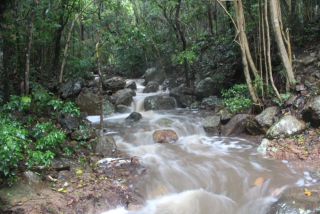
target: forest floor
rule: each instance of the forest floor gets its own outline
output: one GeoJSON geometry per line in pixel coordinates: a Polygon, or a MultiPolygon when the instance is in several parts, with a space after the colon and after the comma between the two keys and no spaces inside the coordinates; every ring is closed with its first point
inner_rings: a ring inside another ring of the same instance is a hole
{"type": "MultiPolygon", "coordinates": [[[[134,185],[144,172],[144,169],[136,158],[129,158],[122,154],[118,154],[116,158],[102,160],[104,163],[94,166],[72,163],[69,171],[53,171],[44,178],[40,179],[37,175],[29,175],[29,178],[20,181],[12,187],[5,188],[0,190],[0,199],[5,205],[0,209],[1,213],[20,214],[48,214],[74,213],[81,214],[93,214],[102,212],[118,206],[123,206],[129,209],[133,209],[141,204],[141,199],[134,191],[134,185]]],[[[97,157],[90,157],[96,161],[97,157]]]]}

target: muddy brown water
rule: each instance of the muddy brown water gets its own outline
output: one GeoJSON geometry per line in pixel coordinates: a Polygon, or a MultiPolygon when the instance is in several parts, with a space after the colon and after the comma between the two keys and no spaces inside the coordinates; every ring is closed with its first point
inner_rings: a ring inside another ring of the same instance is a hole
{"type": "MultiPolygon", "coordinates": [[[[133,156],[139,157],[142,164],[146,166],[147,172],[145,176],[141,178],[136,191],[145,199],[145,204],[136,211],[128,210],[122,207],[104,212],[104,214],[219,214],[262,214],[267,213],[272,203],[276,201],[284,189],[294,186],[306,186],[318,183],[318,179],[310,177],[310,173],[300,168],[295,168],[286,161],[271,160],[264,157],[257,152],[257,142],[250,142],[244,139],[213,136],[208,136],[201,126],[202,112],[178,109],[170,111],[143,111],[143,99],[150,95],[141,93],[143,87],[138,83],[138,92],[132,108],[142,114],[143,119],[136,123],[127,123],[123,121],[129,114],[118,114],[107,117],[105,122],[108,130],[114,136],[119,149],[133,156]],[[178,142],[171,144],[157,144],[153,142],[152,135],[155,130],[169,128],[173,130],[180,136],[178,142]]],[[[94,122],[95,118],[89,118],[94,122]]]]}

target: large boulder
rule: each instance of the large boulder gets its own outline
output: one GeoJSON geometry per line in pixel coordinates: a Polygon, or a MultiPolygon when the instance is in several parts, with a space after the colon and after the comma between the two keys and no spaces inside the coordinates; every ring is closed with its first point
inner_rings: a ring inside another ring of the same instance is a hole
{"type": "Polygon", "coordinates": [[[69,98],[73,98],[77,96],[81,91],[84,85],[84,81],[81,79],[77,79],[75,80],[71,80],[67,82],[62,84],[59,90],[59,92],[62,98],[64,99],[69,98]]]}
{"type": "Polygon", "coordinates": [[[109,135],[105,136],[101,136],[97,139],[97,143],[95,149],[95,151],[96,153],[105,157],[112,156],[116,150],[116,145],[115,141],[113,137],[109,135]]]}
{"type": "Polygon", "coordinates": [[[113,92],[115,92],[119,90],[124,89],[126,85],[126,81],[123,78],[119,77],[114,77],[103,81],[103,86],[104,90],[109,90],[113,92]]]}
{"type": "Polygon", "coordinates": [[[205,118],[204,119],[202,123],[203,127],[205,131],[213,134],[219,134],[220,132],[220,116],[216,116],[217,115],[213,116],[209,116],[205,118]]]}
{"type": "Polygon", "coordinates": [[[150,93],[157,92],[159,89],[159,83],[154,81],[149,81],[151,82],[148,82],[145,88],[144,87],[143,93],[150,93]]]}
{"type": "Polygon", "coordinates": [[[277,120],[277,115],[279,111],[279,108],[277,107],[271,107],[267,108],[257,116],[248,118],[246,128],[249,134],[256,135],[265,134],[268,130],[277,120]]]}
{"type": "Polygon", "coordinates": [[[146,111],[151,110],[167,110],[176,108],[176,100],[172,97],[167,96],[163,95],[157,95],[148,97],[144,100],[144,108],[146,111]]]}
{"type": "MultiPolygon", "coordinates": [[[[100,97],[95,93],[89,90],[82,90],[82,91],[76,99],[76,102],[79,107],[81,111],[86,113],[89,115],[98,115],[101,113],[100,102],[100,97]]],[[[110,114],[114,113],[115,109],[112,103],[106,98],[104,98],[104,107],[103,105],[104,110],[104,114],[110,114]]]]}
{"type": "Polygon", "coordinates": [[[209,77],[206,78],[202,80],[197,83],[195,88],[195,92],[197,96],[197,97],[202,98],[208,97],[216,93],[216,85],[213,79],[209,77]]]}
{"type": "Polygon", "coordinates": [[[225,136],[235,135],[242,134],[246,129],[246,121],[249,116],[248,114],[238,114],[236,115],[230,119],[230,121],[225,125],[221,127],[221,134],[225,136]]]}
{"type": "Polygon", "coordinates": [[[194,92],[193,89],[186,87],[182,85],[181,86],[174,88],[170,90],[170,96],[174,97],[176,99],[178,107],[185,108],[191,106],[191,105],[195,100],[194,92]]]}
{"type": "Polygon", "coordinates": [[[320,209],[320,188],[319,184],[314,186],[306,187],[292,187],[285,190],[277,201],[271,205],[270,210],[266,214],[298,214],[317,213],[320,209]]]}
{"type": "Polygon", "coordinates": [[[137,87],[136,82],[132,81],[131,81],[127,83],[126,88],[132,89],[133,90],[137,90],[137,87]]]}
{"type": "Polygon", "coordinates": [[[223,103],[221,99],[216,96],[210,96],[208,97],[203,99],[200,105],[200,108],[202,109],[209,110],[213,110],[218,111],[223,108],[223,103]]]}
{"type": "Polygon", "coordinates": [[[80,124],[80,118],[71,116],[71,115],[60,114],[58,118],[58,121],[62,128],[66,130],[69,134],[70,133],[73,131],[77,130],[80,124]]]}
{"type": "Polygon", "coordinates": [[[304,121],[309,122],[314,127],[319,127],[320,125],[320,96],[319,96],[312,98],[313,99],[309,102],[308,102],[304,109],[302,113],[304,121]]]}
{"type": "Polygon", "coordinates": [[[130,113],[131,112],[131,108],[127,106],[123,105],[117,105],[116,108],[116,112],[119,113],[130,113]]]}
{"type": "Polygon", "coordinates": [[[297,134],[301,132],[306,129],[306,125],[303,121],[299,120],[295,117],[291,115],[286,115],[283,117],[276,123],[267,131],[267,137],[272,139],[274,138],[283,137],[287,137],[292,135],[297,134]]]}
{"type": "Polygon", "coordinates": [[[153,134],[153,138],[154,142],[159,143],[173,143],[177,141],[179,139],[177,134],[173,130],[167,129],[163,129],[165,130],[156,130],[153,134]]]}
{"type": "Polygon", "coordinates": [[[151,81],[156,81],[158,84],[162,84],[165,79],[166,76],[164,70],[155,68],[154,66],[153,68],[151,68],[147,69],[144,75],[145,83],[146,84],[151,81]]]}
{"type": "Polygon", "coordinates": [[[124,105],[128,106],[131,105],[131,104],[133,100],[133,96],[135,96],[136,95],[134,91],[130,89],[126,88],[128,89],[123,89],[116,92],[113,96],[116,105],[124,105]]]}

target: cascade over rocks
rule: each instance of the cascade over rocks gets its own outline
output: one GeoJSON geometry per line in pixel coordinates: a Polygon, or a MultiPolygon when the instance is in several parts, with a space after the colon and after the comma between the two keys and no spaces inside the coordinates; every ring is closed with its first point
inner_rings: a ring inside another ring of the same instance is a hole
{"type": "Polygon", "coordinates": [[[110,91],[115,92],[119,90],[124,89],[126,85],[126,81],[121,77],[113,77],[109,79],[103,81],[103,89],[106,90],[112,90],[110,91]]]}
{"type": "Polygon", "coordinates": [[[127,89],[123,89],[116,92],[113,96],[113,97],[115,101],[115,105],[123,105],[130,106],[133,100],[133,96],[137,95],[136,94],[134,91],[128,88],[127,89]]]}
{"type": "Polygon", "coordinates": [[[153,140],[157,143],[172,143],[176,142],[179,138],[177,134],[173,130],[167,129],[163,129],[165,130],[156,130],[153,134],[153,140]]]}
{"type": "Polygon", "coordinates": [[[59,90],[59,93],[63,99],[69,98],[73,98],[77,96],[81,91],[84,85],[84,81],[81,79],[78,79],[74,80],[70,80],[67,82],[62,84],[59,90]]]}
{"type": "Polygon", "coordinates": [[[306,125],[303,121],[299,120],[294,116],[290,115],[286,115],[283,117],[276,123],[267,131],[267,137],[272,139],[274,138],[290,136],[301,132],[306,129],[306,125]]]}
{"type": "Polygon", "coordinates": [[[204,98],[214,94],[217,93],[216,85],[213,79],[209,77],[206,78],[202,80],[201,80],[196,84],[195,89],[196,96],[199,98],[204,98]]]}
{"type": "Polygon", "coordinates": [[[143,93],[150,93],[157,92],[159,89],[159,83],[155,81],[151,81],[149,82],[148,82],[143,91],[143,93]]]}
{"type": "Polygon", "coordinates": [[[170,96],[175,98],[177,102],[178,107],[185,108],[189,106],[193,103],[196,98],[194,95],[194,93],[193,89],[187,87],[183,85],[179,85],[181,86],[174,88],[170,90],[170,96]]]}
{"type": "Polygon", "coordinates": [[[309,122],[310,122],[313,127],[319,127],[320,125],[320,96],[319,96],[312,98],[313,99],[309,102],[308,102],[304,109],[302,113],[304,121],[309,122]]]}
{"type": "Polygon", "coordinates": [[[165,79],[166,75],[164,70],[163,69],[159,69],[154,67],[152,68],[147,69],[144,75],[143,76],[145,80],[145,84],[146,84],[151,81],[154,81],[158,83],[158,84],[162,84],[165,79]]]}
{"type": "Polygon", "coordinates": [[[151,110],[167,110],[176,108],[176,100],[172,97],[171,97],[164,95],[154,95],[156,96],[151,96],[146,98],[144,101],[144,108],[146,111],[151,110]]]}

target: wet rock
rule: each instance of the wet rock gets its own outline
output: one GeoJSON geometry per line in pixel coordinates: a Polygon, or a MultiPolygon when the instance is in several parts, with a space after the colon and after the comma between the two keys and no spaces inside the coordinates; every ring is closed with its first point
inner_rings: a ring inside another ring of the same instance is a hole
{"type": "Polygon", "coordinates": [[[128,88],[132,90],[137,90],[137,87],[136,82],[133,81],[129,82],[126,86],[126,88],[128,88]]]}
{"type": "Polygon", "coordinates": [[[223,104],[221,99],[220,99],[216,96],[209,96],[211,97],[204,98],[201,103],[200,106],[201,109],[212,110],[218,110],[222,108],[223,104]]]}
{"type": "Polygon", "coordinates": [[[304,109],[302,113],[304,121],[309,122],[314,127],[319,127],[320,125],[320,96],[319,96],[312,98],[310,102],[308,102],[304,109]]]}
{"type": "Polygon", "coordinates": [[[146,98],[144,101],[144,108],[146,111],[151,110],[167,110],[176,108],[176,102],[174,98],[172,97],[167,96],[163,95],[154,95],[156,96],[151,96],[146,98]]]}
{"type": "MultiPolygon", "coordinates": [[[[95,93],[87,89],[86,90],[82,90],[82,91],[79,95],[76,100],[76,102],[79,107],[81,111],[86,113],[89,115],[99,115],[101,111],[100,108],[100,97],[95,93]]],[[[112,114],[115,110],[114,106],[113,105],[109,100],[110,99],[106,98],[104,100],[104,114],[112,114]]]]}
{"type": "Polygon", "coordinates": [[[286,136],[290,136],[301,132],[306,129],[306,125],[303,121],[299,120],[295,117],[291,115],[286,115],[283,117],[268,130],[267,133],[268,138],[276,138],[286,136]]]}
{"type": "Polygon", "coordinates": [[[75,80],[71,80],[61,85],[59,92],[61,96],[63,99],[75,97],[80,93],[82,88],[84,85],[84,81],[81,79],[77,79],[75,80]]]}
{"type": "Polygon", "coordinates": [[[103,86],[104,90],[112,90],[110,91],[115,92],[119,90],[124,89],[126,85],[126,81],[123,78],[119,77],[114,77],[103,81],[103,86]]]}
{"type": "Polygon", "coordinates": [[[28,184],[32,185],[30,184],[39,184],[41,182],[41,178],[40,177],[37,173],[31,171],[27,171],[23,173],[23,174],[26,179],[28,183],[28,184]]]}
{"type": "Polygon", "coordinates": [[[153,138],[154,142],[159,143],[173,143],[177,141],[178,139],[178,135],[172,130],[166,129],[164,130],[158,130],[153,133],[153,138]]]}
{"type": "Polygon", "coordinates": [[[80,122],[80,118],[71,116],[70,115],[60,114],[58,118],[58,122],[59,122],[63,129],[67,130],[67,132],[71,133],[73,131],[77,130],[79,128],[80,122]]]}
{"type": "Polygon", "coordinates": [[[205,131],[213,134],[219,134],[220,132],[220,116],[209,116],[205,118],[202,123],[203,127],[205,131]]]}
{"type": "Polygon", "coordinates": [[[184,86],[185,85],[181,85],[181,86],[174,88],[170,90],[170,96],[175,98],[177,102],[178,107],[185,108],[189,106],[191,106],[195,99],[194,93],[192,89],[184,86]]]}
{"type": "Polygon", "coordinates": [[[121,113],[127,113],[131,112],[131,108],[127,106],[123,105],[117,105],[116,108],[116,112],[121,113]]]}
{"type": "Polygon", "coordinates": [[[124,105],[128,106],[131,105],[131,104],[133,100],[133,96],[135,96],[136,95],[134,91],[130,89],[124,89],[117,91],[113,96],[115,100],[115,104],[118,105],[124,105]]]}
{"type": "Polygon", "coordinates": [[[267,108],[258,115],[255,118],[259,124],[263,127],[267,127],[268,128],[272,126],[277,119],[277,115],[279,112],[279,108],[275,106],[273,107],[269,107],[267,108]]]}
{"type": "Polygon", "coordinates": [[[151,81],[156,81],[158,84],[162,84],[165,79],[166,76],[164,70],[155,68],[154,66],[153,68],[151,68],[147,69],[144,75],[145,83],[146,84],[151,81]]]}
{"type": "Polygon", "coordinates": [[[268,107],[258,115],[254,117],[249,117],[246,122],[246,129],[250,135],[258,135],[265,134],[268,130],[274,123],[278,118],[277,119],[277,115],[279,112],[279,108],[277,107],[268,107]]]}
{"type": "Polygon", "coordinates": [[[246,131],[251,135],[260,135],[265,134],[267,130],[264,130],[262,126],[259,124],[255,118],[256,117],[251,116],[247,118],[245,128],[246,126],[246,131]]]}
{"type": "Polygon", "coordinates": [[[226,125],[222,126],[221,131],[222,135],[228,136],[233,135],[241,134],[241,133],[245,132],[246,128],[246,121],[249,116],[248,114],[238,114],[231,118],[231,119],[226,125]]]}
{"type": "Polygon", "coordinates": [[[226,109],[221,109],[218,113],[219,116],[220,114],[221,123],[224,125],[228,123],[232,117],[233,115],[226,109]]]}
{"type": "Polygon", "coordinates": [[[151,82],[148,82],[145,88],[144,87],[143,93],[150,93],[157,92],[159,89],[159,83],[154,81],[149,81],[151,82]]]}
{"type": "Polygon", "coordinates": [[[112,136],[106,135],[108,136],[102,136],[98,137],[97,142],[95,149],[95,152],[98,154],[106,157],[111,156],[113,155],[116,149],[115,146],[116,144],[114,138],[112,136]]]}
{"type": "Polygon", "coordinates": [[[270,145],[270,140],[269,140],[265,138],[261,141],[261,143],[257,149],[257,151],[263,155],[267,155],[268,146],[270,145]]]}
{"type": "Polygon", "coordinates": [[[137,122],[142,119],[142,115],[140,113],[136,112],[132,112],[125,120],[129,122],[137,122]]]}
{"type": "Polygon", "coordinates": [[[195,90],[196,96],[200,98],[209,97],[209,96],[214,94],[217,90],[216,89],[216,85],[212,78],[208,77],[200,81],[196,84],[195,90]]]}
{"type": "Polygon", "coordinates": [[[273,204],[268,212],[268,214],[304,214],[319,213],[320,209],[320,188],[318,184],[317,186],[313,186],[305,188],[300,187],[296,187],[290,188],[286,190],[282,193],[280,199],[279,197],[278,201],[273,204]]]}

